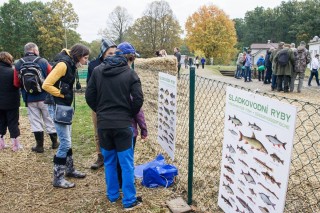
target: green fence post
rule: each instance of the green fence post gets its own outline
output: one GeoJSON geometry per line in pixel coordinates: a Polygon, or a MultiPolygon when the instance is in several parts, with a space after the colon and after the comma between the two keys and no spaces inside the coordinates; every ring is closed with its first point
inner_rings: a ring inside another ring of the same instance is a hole
{"type": "Polygon", "coordinates": [[[193,181],[193,167],[194,159],[193,161],[194,155],[194,112],[195,92],[195,67],[190,67],[190,85],[189,112],[189,152],[188,171],[188,204],[191,205],[192,203],[193,181]]]}

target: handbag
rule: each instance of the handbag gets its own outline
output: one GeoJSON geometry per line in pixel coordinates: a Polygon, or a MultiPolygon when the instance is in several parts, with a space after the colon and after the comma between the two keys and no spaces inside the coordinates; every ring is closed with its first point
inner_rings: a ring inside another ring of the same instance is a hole
{"type": "Polygon", "coordinates": [[[56,104],[55,113],[55,117],[54,122],[61,124],[67,125],[71,125],[72,123],[74,112],[74,111],[73,107],[69,106],[62,105],[56,104]]]}

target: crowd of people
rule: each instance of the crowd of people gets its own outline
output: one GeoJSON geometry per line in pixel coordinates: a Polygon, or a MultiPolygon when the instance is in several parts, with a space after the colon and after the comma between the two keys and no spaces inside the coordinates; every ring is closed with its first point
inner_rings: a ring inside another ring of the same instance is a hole
{"type": "MultiPolygon", "coordinates": [[[[81,44],[77,44],[68,49],[64,49],[55,57],[52,67],[45,58],[40,57],[39,48],[35,43],[30,42],[24,46],[24,56],[15,63],[11,54],[7,52],[0,52],[0,151],[8,147],[5,141],[6,130],[9,129],[13,152],[22,149],[20,138],[19,119],[20,93],[26,105],[28,113],[28,117],[35,140],[36,145],[30,149],[36,153],[44,153],[44,128],[51,140],[51,149],[58,149],[53,158],[53,177],[52,186],[65,189],[75,187],[75,184],[65,178],[85,178],[86,174],[75,169],[73,156],[71,127],[74,110],[74,85],[77,80],[77,69],[83,65],[87,64],[90,52],[89,48],[81,44]]],[[[129,210],[142,204],[142,198],[136,195],[134,176],[134,150],[139,126],[142,139],[146,139],[148,134],[142,106],[144,101],[141,83],[138,75],[131,67],[137,55],[135,48],[127,41],[117,45],[109,39],[102,39],[101,52],[97,59],[90,62],[87,80],[87,89],[85,95],[86,102],[92,111],[92,118],[97,156],[97,160],[90,169],[97,169],[104,166],[107,197],[111,204],[121,199],[120,192],[123,191],[122,203],[125,210],[129,210]]]]}
{"type": "MultiPolygon", "coordinates": [[[[300,93],[303,87],[303,83],[307,66],[311,61],[310,76],[308,82],[308,86],[311,86],[311,81],[315,75],[317,85],[320,86],[318,77],[319,63],[319,54],[316,54],[312,60],[309,52],[306,47],[306,43],[302,40],[296,49],[294,43],[286,44],[283,42],[279,42],[277,48],[270,48],[267,52],[265,57],[261,54],[255,65],[258,72],[258,80],[263,82],[265,84],[271,84],[271,90],[280,92],[282,91],[286,93],[294,91],[296,77],[298,80],[297,92],[300,93]]],[[[238,79],[244,79],[244,82],[252,82],[252,74],[253,64],[251,50],[250,48],[242,53],[239,53],[236,64],[237,68],[234,77],[238,79]]]]}

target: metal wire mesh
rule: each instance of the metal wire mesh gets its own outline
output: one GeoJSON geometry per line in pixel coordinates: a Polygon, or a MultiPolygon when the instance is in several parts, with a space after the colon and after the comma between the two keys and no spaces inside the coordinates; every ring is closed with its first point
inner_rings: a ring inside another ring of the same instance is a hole
{"type": "MultiPolygon", "coordinates": [[[[194,159],[193,190],[193,203],[197,206],[200,211],[217,212],[221,211],[217,204],[218,200],[218,196],[224,125],[225,108],[226,100],[226,87],[230,86],[249,91],[248,89],[207,78],[196,76],[195,119],[194,159]]],[[[320,212],[320,107],[319,105],[269,94],[267,93],[258,93],[261,95],[294,105],[298,108],[294,143],[290,171],[289,182],[286,199],[285,212],[320,212]]],[[[169,162],[177,166],[179,170],[179,177],[173,189],[186,197],[188,182],[188,147],[189,87],[189,75],[181,75],[178,85],[177,139],[175,148],[175,158],[174,162],[169,162]]],[[[159,153],[163,152],[156,140],[157,136],[157,108],[158,84],[153,83],[158,81],[158,74],[153,72],[143,72],[139,73],[144,89],[146,100],[143,108],[152,109],[145,112],[147,121],[149,125],[150,151],[159,153]]]]}

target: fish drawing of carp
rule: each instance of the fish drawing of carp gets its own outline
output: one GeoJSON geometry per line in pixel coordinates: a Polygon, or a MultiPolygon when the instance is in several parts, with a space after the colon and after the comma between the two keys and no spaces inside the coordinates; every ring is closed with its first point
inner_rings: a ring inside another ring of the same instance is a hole
{"type": "Polygon", "coordinates": [[[267,172],[261,172],[262,174],[265,178],[266,179],[270,180],[273,184],[277,184],[279,188],[281,188],[280,185],[281,187],[281,182],[276,182],[275,178],[272,176],[267,172]]]}
{"type": "Polygon", "coordinates": [[[242,122],[237,118],[236,118],[235,114],[234,117],[231,117],[229,114],[229,119],[227,120],[231,120],[234,125],[237,126],[242,126],[242,122]]]}
{"type": "Polygon", "coordinates": [[[260,197],[261,197],[262,201],[268,205],[271,205],[274,209],[275,211],[275,205],[277,204],[272,203],[270,199],[270,197],[263,193],[259,193],[260,197]]]}
{"type": "Polygon", "coordinates": [[[247,154],[247,152],[243,147],[242,145],[241,147],[237,145],[237,149],[239,149],[240,153],[243,154],[247,154]]]}
{"type": "Polygon", "coordinates": [[[248,183],[256,184],[255,180],[254,180],[249,171],[247,172],[249,173],[245,173],[242,171],[241,175],[244,175],[245,178],[248,183]]]}
{"type": "Polygon", "coordinates": [[[274,162],[275,161],[279,163],[284,164],[284,160],[281,160],[280,157],[279,157],[274,153],[272,154],[270,154],[270,155],[274,162]]]}
{"type": "Polygon", "coordinates": [[[252,125],[249,121],[249,125],[247,125],[255,130],[260,131],[261,131],[261,128],[254,123],[252,125]]]}
{"type": "Polygon", "coordinates": [[[279,140],[278,139],[276,135],[274,136],[270,135],[266,135],[266,137],[269,141],[269,142],[273,144],[273,146],[278,146],[278,147],[282,146],[286,151],[285,145],[288,143],[284,143],[279,140]]]}
{"type": "Polygon", "coordinates": [[[258,140],[256,138],[254,133],[253,132],[252,137],[248,137],[243,135],[241,131],[239,131],[240,135],[239,141],[245,141],[245,144],[249,144],[253,150],[254,147],[255,149],[264,153],[268,154],[268,152],[262,143],[258,140]]]}

